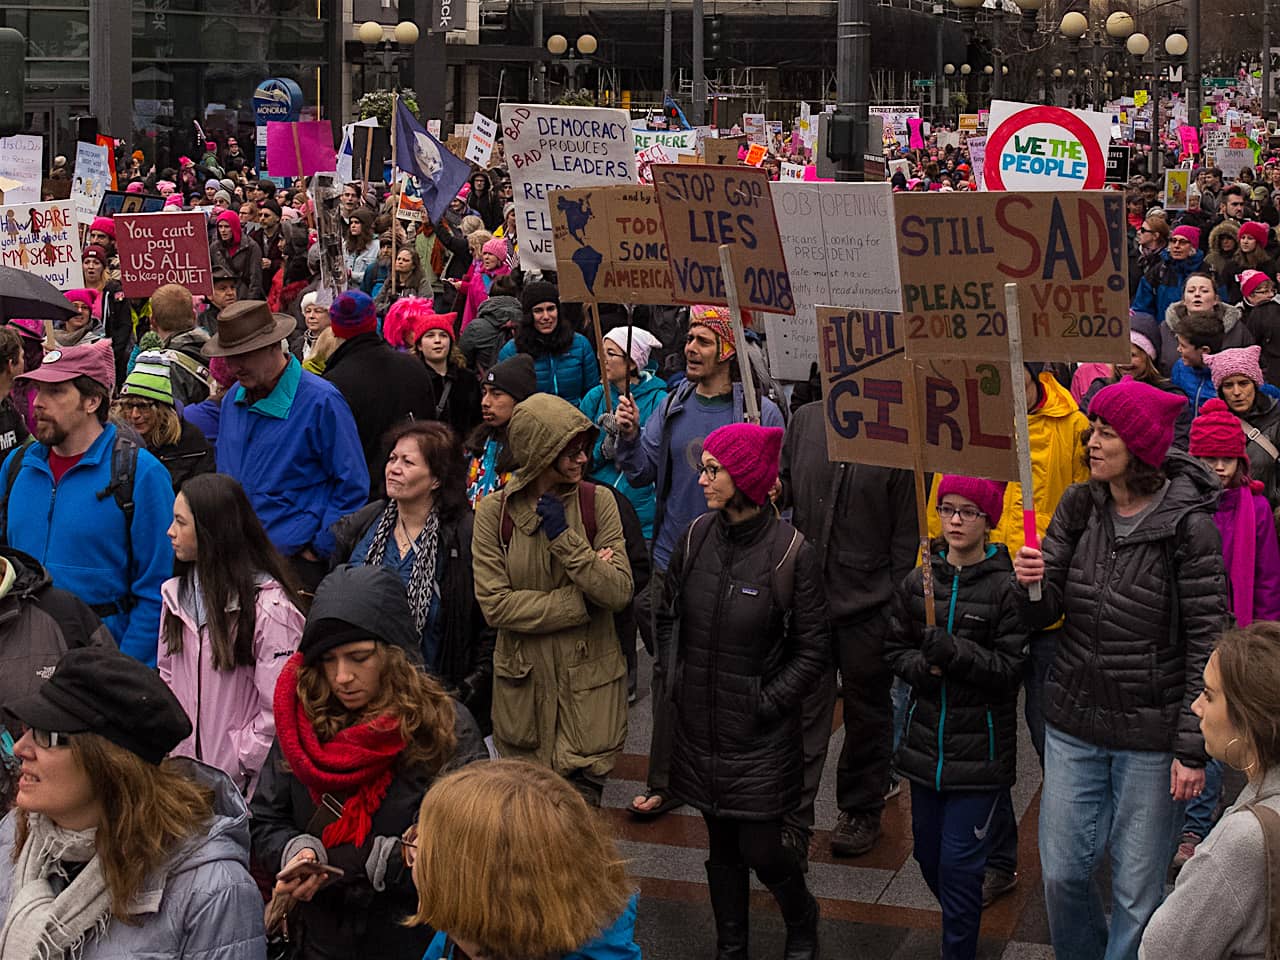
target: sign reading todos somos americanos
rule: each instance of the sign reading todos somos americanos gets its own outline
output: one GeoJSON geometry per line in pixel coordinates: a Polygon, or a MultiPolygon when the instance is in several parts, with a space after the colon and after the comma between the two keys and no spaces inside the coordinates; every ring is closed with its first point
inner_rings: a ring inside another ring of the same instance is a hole
{"type": "Polygon", "coordinates": [[[1106,181],[1107,151],[1110,140],[1111,116],[1103,113],[996,100],[992,105],[989,122],[984,173],[986,190],[1051,191],[1101,189],[1106,181]]]}
{"type": "Polygon", "coordinates": [[[517,218],[521,264],[525,270],[554,270],[556,262],[548,200],[552,191],[576,187],[634,184],[637,178],[634,137],[628,112],[607,108],[504,104],[501,109],[505,154],[511,174],[517,218]]]}

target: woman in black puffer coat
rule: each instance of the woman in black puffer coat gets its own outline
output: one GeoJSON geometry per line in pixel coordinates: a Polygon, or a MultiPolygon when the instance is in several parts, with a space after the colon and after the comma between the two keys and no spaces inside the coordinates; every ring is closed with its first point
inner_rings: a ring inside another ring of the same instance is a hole
{"type": "Polygon", "coordinates": [[[1013,564],[1020,585],[1041,583],[1044,597],[1036,603],[1020,588],[1021,615],[1032,630],[1064,620],[1045,686],[1046,734],[1039,839],[1051,938],[1059,956],[1136,956],[1143,929],[1163,898],[1164,882],[1182,820],[1182,804],[1202,792],[1207,754],[1192,705],[1203,688],[1202,673],[1216,639],[1229,622],[1221,539],[1214,518],[1221,485],[1201,463],[1169,448],[1182,401],[1149,385],[1127,379],[1100,390],[1091,403],[1086,449],[1092,480],[1070,487],[1061,499],[1040,550],[1022,547],[1013,564]],[[1094,872],[1110,848],[1112,907],[1109,925],[1094,883],[1094,872]]]}
{"type": "Polygon", "coordinates": [[[987,535],[1001,520],[1005,485],[975,478],[946,475],[939,484],[937,503],[944,538],[931,560],[937,626],[927,626],[921,568],[910,572],[895,593],[884,655],[889,668],[913,688],[907,728],[897,760],[898,771],[911,782],[914,855],[929,886],[942,907],[944,959],[969,960],[976,956],[987,860],[998,838],[991,826],[995,821],[1014,822],[1009,790],[1016,778],[1017,726],[1016,701],[1028,632],[1020,620],[1010,560],[1004,545],[987,545],[987,535]]]}
{"type": "Polygon", "coordinates": [[[782,845],[782,820],[798,803],[802,779],[800,703],[825,670],[830,646],[821,575],[813,549],[794,528],[763,507],[776,480],[783,430],[734,423],[714,431],[704,440],[700,481],[711,512],[693,521],[670,560],[659,630],[675,629],[676,655],[671,694],[675,710],[670,778],[672,794],[703,812],[709,839],[708,881],[717,930],[718,960],[747,960],[749,872],[752,868],[777,899],[787,928],[785,960],[811,960],[816,956],[818,905],[807,888],[799,860],[782,845]]]}

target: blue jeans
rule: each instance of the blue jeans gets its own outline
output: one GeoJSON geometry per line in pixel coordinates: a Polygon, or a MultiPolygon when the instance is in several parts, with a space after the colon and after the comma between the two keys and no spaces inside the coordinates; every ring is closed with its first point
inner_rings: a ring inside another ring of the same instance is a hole
{"type": "Polygon", "coordinates": [[[1171,753],[1111,750],[1078,739],[1046,724],[1045,767],[1039,822],[1039,842],[1050,933],[1057,960],[1136,960],[1144,927],[1163,899],[1166,874],[1182,822],[1183,806],[1170,798],[1171,753]],[[1106,850],[1111,849],[1112,903],[1110,931],[1094,876],[1106,850]]]}
{"type": "Polygon", "coordinates": [[[1008,791],[935,791],[912,782],[911,801],[914,856],[930,889],[939,901],[943,920],[943,960],[972,960],[976,955],[982,909],[982,892],[984,872],[992,838],[991,826],[1008,791]]]}
{"type": "Polygon", "coordinates": [[[893,744],[892,748],[895,759],[901,742],[905,734],[906,719],[912,692],[911,686],[899,677],[894,677],[890,692],[893,716],[893,744]]]}
{"type": "Polygon", "coordinates": [[[1194,835],[1202,840],[1207,837],[1214,824],[1214,815],[1221,796],[1223,775],[1221,761],[1210,759],[1205,767],[1205,787],[1198,796],[1186,804],[1186,817],[1181,831],[1194,835]]]}

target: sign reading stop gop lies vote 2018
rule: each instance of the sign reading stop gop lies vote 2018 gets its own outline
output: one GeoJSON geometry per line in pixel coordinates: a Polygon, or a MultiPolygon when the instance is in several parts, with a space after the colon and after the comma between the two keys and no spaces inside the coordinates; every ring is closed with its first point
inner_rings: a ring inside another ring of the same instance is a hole
{"type": "Polygon", "coordinates": [[[1110,141],[1111,115],[1096,112],[996,100],[992,105],[989,122],[984,175],[986,190],[1049,191],[1101,189],[1106,181],[1107,148],[1110,141]]]}
{"type": "Polygon", "coordinates": [[[766,173],[756,168],[717,166],[653,165],[652,170],[674,284],[671,296],[675,302],[727,305],[725,282],[735,282],[741,309],[793,315],[795,306],[766,173]],[[720,245],[731,246],[735,277],[723,277],[718,253],[720,245]]]}
{"type": "MultiPolygon", "coordinates": [[[[823,405],[829,459],[912,469],[915,449],[919,448],[924,470],[1014,480],[1018,475],[1010,427],[1013,420],[1012,390],[1014,386],[1008,362],[932,358],[919,363],[909,358],[901,314],[820,306],[817,310],[818,355],[823,387],[823,405]],[[907,399],[913,373],[920,407],[919,419],[912,423],[907,399]]],[[[1015,388],[1023,387],[1019,376],[1015,388]]]]}
{"type": "Polygon", "coordinates": [[[1129,355],[1128,292],[1124,197],[1120,192],[1091,191],[1055,193],[898,194],[894,200],[907,348],[912,357],[1005,357],[1008,331],[1003,285],[1014,281],[1018,287],[1024,355],[1027,360],[1124,362],[1129,355]]]}

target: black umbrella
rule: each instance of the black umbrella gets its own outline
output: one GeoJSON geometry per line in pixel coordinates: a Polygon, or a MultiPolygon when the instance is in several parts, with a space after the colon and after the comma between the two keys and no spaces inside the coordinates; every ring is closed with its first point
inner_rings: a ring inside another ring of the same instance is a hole
{"type": "Polygon", "coordinates": [[[59,290],[50,283],[37,275],[16,268],[0,267],[0,322],[6,322],[12,318],[22,318],[64,320],[75,314],[75,309],[59,290]]]}

